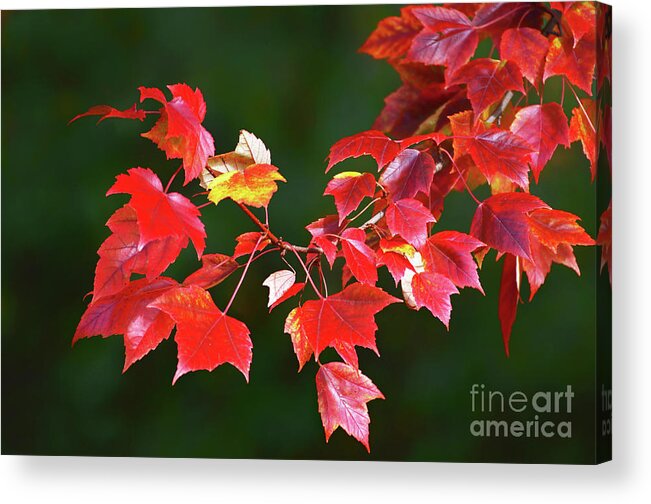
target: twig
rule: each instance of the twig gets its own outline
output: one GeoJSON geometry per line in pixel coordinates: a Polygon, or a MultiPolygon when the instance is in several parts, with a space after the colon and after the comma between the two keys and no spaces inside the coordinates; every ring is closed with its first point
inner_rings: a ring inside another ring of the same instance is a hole
{"type": "Polygon", "coordinates": [[[508,91],[504,96],[500,104],[490,116],[486,121],[486,123],[490,124],[496,121],[503,113],[514,95],[514,91],[508,91]]]}

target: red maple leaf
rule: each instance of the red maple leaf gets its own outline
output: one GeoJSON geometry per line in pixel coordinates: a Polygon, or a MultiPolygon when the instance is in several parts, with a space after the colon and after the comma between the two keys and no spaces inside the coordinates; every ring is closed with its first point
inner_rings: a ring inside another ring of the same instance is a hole
{"type": "Polygon", "coordinates": [[[527,193],[509,192],[492,196],[483,201],[476,210],[471,226],[470,234],[499,252],[512,254],[532,261],[530,233],[531,222],[528,215],[531,211],[542,208],[549,208],[541,199],[527,193]]]}
{"type": "MultiPolygon", "coordinates": [[[[324,349],[331,346],[338,350],[337,346],[343,344],[351,347],[358,346],[369,348],[378,354],[375,338],[376,326],[374,316],[388,305],[401,301],[376,287],[357,283],[353,283],[338,293],[324,298],[305,302],[295,314],[317,358],[324,349]]],[[[356,366],[357,362],[348,362],[356,366]]]]}
{"type": "Polygon", "coordinates": [[[335,198],[335,203],[339,216],[339,224],[353,211],[357,208],[362,200],[366,197],[372,197],[375,191],[376,183],[375,177],[371,173],[343,172],[335,176],[327,185],[324,195],[331,195],[335,198]]]}
{"type": "Polygon", "coordinates": [[[306,228],[313,237],[311,244],[315,246],[320,247],[329,263],[332,268],[337,255],[337,247],[335,243],[337,239],[335,235],[338,235],[340,228],[339,220],[337,215],[328,215],[306,226],[306,228]]]}
{"type": "Polygon", "coordinates": [[[543,74],[545,60],[549,47],[549,40],[538,30],[524,27],[522,28],[512,28],[505,31],[502,35],[500,49],[500,55],[502,59],[511,61],[519,67],[523,76],[529,80],[533,85],[537,86],[541,81],[543,74]]]}
{"type": "Polygon", "coordinates": [[[339,427],[363,444],[370,453],[369,439],[368,441],[370,420],[368,412],[367,403],[374,399],[384,399],[383,395],[370,379],[361,373],[358,369],[340,362],[331,362],[321,366],[316,376],[316,382],[319,410],[324,428],[327,442],[334,431],[339,427]]]}
{"type": "Polygon", "coordinates": [[[257,231],[253,232],[246,232],[236,237],[236,244],[233,256],[234,259],[242,256],[251,254],[262,250],[268,246],[271,242],[267,237],[263,237],[262,233],[257,231]]]}
{"type": "Polygon", "coordinates": [[[554,249],[546,247],[539,242],[533,241],[531,246],[532,254],[532,260],[520,259],[520,264],[521,268],[527,275],[530,287],[530,293],[529,300],[531,301],[538,290],[543,284],[551,269],[552,264],[556,263],[564,265],[573,270],[580,276],[580,270],[575,258],[572,247],[565,243],[561,243],[554,249]]]}
{"type": "Polygon", "coordinates": [[[351,272],[357,280],[365,284],[374,285],[377,281],[377,274],[375,253],[369,246],[365,244],[366,236],[364,230],[357,228],[348,228],[342,233],[341,237],[342,251],[347,264],[351,272]]]}
{"type": "Polygon", "coordinates": [[[186,278],[183,283],[184,286],[192,285],[196,285],[204,289],[208,289],[219,284],[227,278],[238,269],[239,265],[231,256],[220,254],[206,254],[201,257],[202,267],[195,271],[186,278]]]}
{"type": "Polygon", "coordinates": [[[555,252],[559,244],[590,246],[595,244],[593,240],[577,222],[579,217],[568,212],[546,208],[542,208],[531,211],[529,215],[531,230],[541,244],[555,252]]]}
{"type": "Polygon", "coordinates": [[[416,273],[411,280],[411,287],[415,305],[417,309],[425,307],[448,328],[452,308],[450,298],[451,294],[459,294],[456,286],[445,276],[441,274],[425,271],[420,273],[416,273]]]}
{"type": "Polygon", "coordinates": [[[597,20],[596,9],[596,4],[593,2],[582,2],[551,2],[551,7],[562,12],[562,19],[569,26],[575,44],[581,39],[585,37],[589,40],[594,40],[596,33],[597,20]]]}
{"type": "Polygon", "coordinates": [[[419,192],[428,193],[436,168],[436,164],[430,154],[413,149],[406,149],[397,156],[385,169],[382,173],[379,182],[386,190],[394,201],[396,201],[406,198],[413,198],[419,192]]]}
{"type": "Polygon", "coordinates": [[[538,182],[539,176],[559,144],[568,148],[570,144],[567,119],[561,106],[556,103],[547,103],[540,105],[533,105],[520,109],[516,114],[515,118],[510,127],[511,132],[525,140],[534,151],[531,155],[531,166],[536,182],[538,182]]]}
{"type": "Polygon", "coordinates": [[[556,38],[552,41],[547,55],[546,60],[543,78],[545,81],[550,77],[556,75],[566,76],[570,83],[574,84],[590,95],[596,62],[596,45],[594,40],[583,38],[574,45],[574,39],[570,36],[556,38]]]}
{"type": "Polygon", "coordinates": [[[300,372],[303,367],[310,359],[313,354],[313,350],[301,321],[301,307],[295,307],[287,316],[284,326],[284,332],[290,335],[294,351],[299,363],[299,367],[298,371],[300,372]]]}
{"type": "MultiPolygon", "coordinates": [[[[465,96],[465,91],[459,86],[446,87],[445,83],[441,81],[432,83],[426,86],[418,86],[408,82],[385,98],[385,106],[373,124],[373,128],[380,130],[397,138],[404,138],[411,135],[426,121],[438,116],[435,123],[430,126],[436,131],[446,124],[447,116],[467,107],[468,101],[465,96]],[[440,114],[435,113],[442,107],[440,114]]],[[[424,67],[429,70],[431,75],[432,67],[424,67]]]]}
{"type": "Polygon", "coordinates": [[[164,313],[148,305],[153,301],[178,285],[172,278],[161,277],[151,281],[145,278],[135,280],[116,293],[94,300],[88,307],[83,315],[73,338],[73,343],[82,338],[98,335],[106,337],[116,334],[124,334],[125,355],[124,372],[135,362],[157,347],[160,342],[169,337],[174,325],[173,321],[164,313]]]}
{"type": "Polygon", "coordinates": [[[113,118],[136,119],[142,121],[145,119],[146,115],[144,110],[138,110],[136,104],[129,108],[130,109],[120,110],[107,105],[99,105],[91,107],[85,112],[77,115],[68,122],[69,124],[83,117],[96,115],[101,116],[97,122],[97,124],[109,118],[113,118]]]}
{"type": "Polygon", "coordinates": [[[473,259],[472,252],[483,246],[484,243],[469,235],[455,231],[442,231],[429,237],[424,245],[419,250],[423,260],[425,271],[441,274],[447,278],[459,288],[471,287],[483,292],[477,271],[477,265],[473,259]]]}
{"type": "Polygon", "coordinates": [[[497,176],[501,175],[524,189],[528,188],[529,181],[528,176],[529,168],[528,164],[533,150],[525,140],[507,130],[496,128],[486,129],[481,122],[472,127],[472,111],[467,111],[450,117],[452,129],[455,136],[454,142],[455,158],[468,153],[490,185],[497,176]]]}
{"type": "Polygon", "coordinates": [[[375,30],[373,31],[359,51],[366,53],[377,59],[393,59],[403,56],[407,51],[414,37],[420,30],[423,26],[413,14],[413,6],[402,7],[400,16],[387,17],[379,22],[375,30]]]}
{"type": "Polygon", "coordinates": [[[459,69],[448,81],[449,85],[466,84],[468,96],[471,102],[474,114],[478,117],[483,111],[503,98],[506,92],[510,90],[524,92],[522,75],[518,66],[510,61],[501,61],[488,58],[480,58],[471,61],[459,69]]]}
{"type": "Polygon", "coordinates": [[[479,36],[474,25],[465,14],[455,9],[442,7],[424,7],[414,9],[413,13],[424,27],[414,39],[407,54],[407,58],[412,61],[419,62],[429,65],[446,65],[450,73],[466,63],[474,53],[479,41],[479,36]]]}
{"type": "Polygon", "coordinates": [[[418,200],[411,198],[406,198],[395,202],[390,203],[386,211],[386,222],[390,232],[394,235],[399,235],[409,243],[417,248],[421,247],[426,241],[428,233],[428,224],[437,221],[428,209],[418,200]]]}
{"type": "Polygon", "coordinates": [[[532,256],[531,260],[524,259],[521,263],[529,281],[530,287],[530,301],[544,282],[547,275],[550,271],[553,262],[562,264],[572,269],[580,276],[580,270],[575,258],[572,247],[574,245],[590,246],[596,243],[577,222],[579,218],[575,215],[564,211],[542,208],[530,212],[529,217],[532,247],[532,256]]]}
{"type": "Polygon", "coordinates": [[[182,158],[185,175],[184,185],[198,177],[205,166],[208,158],[215,154],[213,137],[202,125],[206,112],[206,106],[201,92],[198,88],[194,91],[185,84],[167,85],[172,94],[172,100],[168,101],[162,91],[156,88],[139,87],[141,103],[147,99],[153,99],[164,105],[160,110],[160,117],[152,129],[141,136],[151,140],[162,150],[166,153],[167,159],[182,158]]]}
{"type": "Polygon", "coordinates": [[[373,157],[378,165],[378,169],[382,168],[396,157],[395,156],[401,151],[400,143],[393,140],[380,131],[374,130],[369,130],[342,139],[337,142],[331,147],[328,159],[327,172],[335,165],[346,159],[359,157],[365,155],[369,155],[373,157]]]}
{"type": "Polygon", "coordinates": [[[108,190],[107,195],[126,193],[132,196],[129,204],[136,212],[140,238],[139,246],[143,247],[151,241],[169,237],[175,237],[181,239],[189,238],[193,243],[199,257],[204,251],[206,234],[202,223],[199,218],[200,212],[194,204],[184,196],[178,193],[165,193],[160,180],[149,168],[133,168],[128,170],[128,174],[117,175],[115,184],[108,190]]]}
{"type": "Polygon", "coordinates": [[[93,299],[113,294],[121,290],[128,283],[132,273],[144,274],[151,280],[162,273],[178,256],[180,252],[188,243],[187,237],[170,236],[148,242],[145,246],[141,247],[140,242],[140,232],[138,228],[136,212],[131,206],[125,205],[116,211],[107,222],[107,226],[111,229],[112,233],[102,244],[98,251],[99,259],[96,266],[93,290],[93,299]]]}
{"type": "Polygon", "coordinates": [[[572,117],[570,121],[570,142],[580,141],[582,145],[583,151],[590,163],[590,168],[592,179],[596,178],[598,154],[597,133],[597,110],[596,101],[589,99],[582,99],[580,105],[576,107],[572,111],[572,117]]]}
{"type": "Polygon", "coordinates": [[[442,141],[446,138],[443,134],[434,132],[422,135],[413,136],[402,140],[393,140],[380,131],[374,130],[369,130],[341,139],[332,146],[328,158],[328,165],[325,172],[330,170],[333,166],[348,158],[356,158],[365,155],[369,155],[374,158],[378,165],[378,171],[382,170],[387,164],[394,160],[397,155],[405,149],[413,145],[426,140],[435,140],[437,143],[442,141]]]}
{"type": "Polygon", "coordinates": [[[393,278],[396,284],[403,278],[406,270],[416,271],[415,270],[409,259],[415,252],[415,248],[400,237],[394,237],[389,239],[384,238],[380,239],[379,245],[379,249],[377,253],[377,266],[382,265],[386,266],[393,278]]]}
{"type": "Polygon", "coordinates": [[[149,305],[166,313],[175,321],[177,329],[175,339],[178,349],[178,366],[172,382],[190,371],[203,370],[211,371],[223,363],[231,363],[249,380],[249,371],[252,358],[252,344],[249,331],[244,323],[223,313],[214,303],[209,293],[196,285],[183,286],[166,292],[149,305]]]}

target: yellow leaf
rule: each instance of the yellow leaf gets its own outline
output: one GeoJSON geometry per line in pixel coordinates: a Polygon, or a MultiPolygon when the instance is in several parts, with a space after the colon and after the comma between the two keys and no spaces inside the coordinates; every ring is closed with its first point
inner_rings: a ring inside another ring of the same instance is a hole
{"type": "Polygon", "coordinates": [[[276,181],[286,182],[285,178],[279,173],[277,167],[269,164],[254,164],[242,171],[232,171],[218,175],[208,185],[209,194],[208,199],[216,204],[226,198],[230,198],[236,202],[256,207],[267,207],[271,198],[277,189],[276,181]]]}

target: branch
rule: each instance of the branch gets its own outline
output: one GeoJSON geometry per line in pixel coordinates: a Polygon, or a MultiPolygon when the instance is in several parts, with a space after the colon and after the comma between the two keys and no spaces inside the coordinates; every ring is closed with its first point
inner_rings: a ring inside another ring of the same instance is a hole
{"type": "Polygon", "coordinates": [[[486,123],[490,124],[496,121],[503,113],[514,95],[514,91],[508,91],[504,96],[499,106],[497,107],[486,121],[486,123]]]}
{"type": "Polygon", "coordinates": [[[365,229],[369,227],[371,227],[381,220],[384,215],[384,211],[382,210],[370,218],[370,219],[360,226],[361,229],[365,229]]]}
{"type": "Polygon", "coordinates": [[[319,247],[306,247],[294,245],[284,241],[273,233],[268,226],[261,222],[251,211],[246,205],[236,202],[236,203],[240,208],[249,218],[267,237],[273,244],[283,250],[290,250],[302,253],[307,253],[311,252],[320,254],[324,251],[319,247]]]}

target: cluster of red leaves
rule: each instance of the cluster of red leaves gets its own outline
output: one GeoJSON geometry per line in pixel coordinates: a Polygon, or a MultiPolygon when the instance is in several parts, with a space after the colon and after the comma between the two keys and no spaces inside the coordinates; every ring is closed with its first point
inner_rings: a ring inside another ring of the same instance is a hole
{"type": "MultiPolygon", "coordinates": [[[[181,159],[185,185],[197,178],[213,205],[230,198],[258,227],[237,237],[233,254],[204,254],[206,236],[199,208],[189,198],[169,190],[176,173],[165,186],[149,168],[133,168],[119,176],[107,194],[128,193],[131,199],[106,222],[111,234],[100,247],[92,297],[73,339],[122,334],[125,347],[125,370],[174,333],[179,358],[173,381],[189,371],[211,370],[227,362],[249,378],[253,347],[248,327],[228,313],[250,265],[260,256],[274,251],[289,269],[274,271],[262,284],[269,289],[269,311],[300,294],[298,305],[289,311],[284,328],[291,340],[300,370],[313,358],[317,363],[316,384],[319,409],[327,440],[338,426],[369,448],[369,401],[384,398],[377,386],[359,370],[358,346],[378,353],[376,315],[386,307],[401,300],[378,287],[378,269],[386,266],[408,308],[428,310],[448,328],[452,310],[451,296],[467,286],[484,293],[477,269],[491,248],[504,257],[498,310],[506,353],[520,298],[521,275],[527,274],[531,300],[556,262],[579,272],[572,246],[595,244],[573,214],[554,209],[530,193],[530,171],[536,184],[558,146],[580,140],[595,178],[599,148],[603,144],[610,157],[609,124],[596,97],[578,97],[601,89],[609,74],[608,10],[590,2],[567,4],[543,3],[466,4],[456,7],[404,7],[400,16],[383,19],[361,50],[392,64],[404,82],[389,98],[373,129],[344,138],[332,146],[326,171],[352,157],[371,156],[377,164],[377,173],[340,172],[326,185],[325,194],[333,197],[337,212],[305,226],[312,238],[307,248],[286,243],[271,231],[268,207],[283,177],[271,161],[271,154],[262,141],[244,130],[234,151],[216,155],[212,137],[202,125],[207,111],[201,92],[182,84],[170,85],[171,101],[157,88],[140,88],[140,101],[154,100],[162,106],[150,111],[97,106],[80,115],[145,120],[150,113],[159,117],[144,137],[154,142],[171,159],[181,159]],[[467,191],[478,204],[468,233],[435,229],[451,191],[467,191]],[[528,95],[542,92],[546,80],[558,75],[578,100],[569,122],[561,104],[538,99],[527,105],[528,95]],[[191,241],[202,264],[181,282],[161,275],[191,241]],[[242,276],[225,308],[216,307],[208,291],[242,268],[242,276]],[[341,291],[328,294],[323,267],[331,267],[342,258],[341,291]],[[501,59],[474,56],[483,38],[490,38],[501,59]],[[489,184],[492,195],[479,202],[471,191],[482,184],[489,184]],[[328,348],[343,361],[320,362],[328,348]],[[250,208],[264,208],[264,223],[250,208]],[[306,279],[297,282],[298,270],[306,279]]],[[[603,247],[603,263],[610,267],[610,206],[603,216],[598,241],[603,247]]]]}
{"type": "MultiPolygon", "coordinates": [[[[403,7],[399,16],[383,19],[360,50],[377,59],[386,59],[400,75],[403,85],[385,99],[385,106],[374,124],[376,130],[354,136],[357,152],[375,156],[381,151],[384,165],[406,143],[418,155],[428,154],[438,163],[433,171],[426,162],[417,170],[423,182],[418,198],[436,218],[442,213],[445,196],[453,190],[469,191],[486,182],[493,195],[479,203],[469,233],[478,242],[472,251],[480,264],[489,248],[496,249],[498,259],[505,255],[498,310],[506,354],[520,296],[520,274],[526,273],[532,298],[545,280],[553,262],[565,265],[580,273],[572,248],[576,245],[592,245],[595,241],[577,224],[578,216],[552,208],[529,193],[531,176],[536,184],[559,146],[569,148],[572,142],[580,142],[589,163],[592,180],[597,176],[597,164],[602,146],[610,161],[610,124],[609,89],[603,84],[610,79],[611,54],[610,29],[610,7],[592,2],[566,2],[534,3],[509,3],[403,7]],[[562,95],[546,103],[544,89],[550,79],[561,83],[562,95]],[[434,146],[411,141],[411,137],[438,134],[434,146]],[[488,38],[492,44],[487,57],[477,55],[479,43],[488,38]],[[389,148],[383,148],[379,130],[395,138],[389,148]],[[573,99],[574,103],[568,118],[563,108],[573,99]]],[[[610,265],[610,206],[602,216],[598,242],[602,247],[602,265],[610,265]]],[[[388,234],[398,234],[419,251],[414,226],[421,226],[427,215],[419,214],[411,230],[401,233],[387,222],[388,234]]],[[[379,179],[388,198],[395,198],[396,188],[382,183],[388,168],[379,179]]],[[[417,295],[424,290],[419,280],[411,293],[417,295]]],[[[331,153],[338,161],[340,154],[336,144],[331,153]]],[[[447,311],[449,304],[446,299],[441,304],[447,311]]],[[[415,306],[427,305],[416,298],[415,306]]],[[[446,296],[456,291],[444,290],[446,296]]]]}

